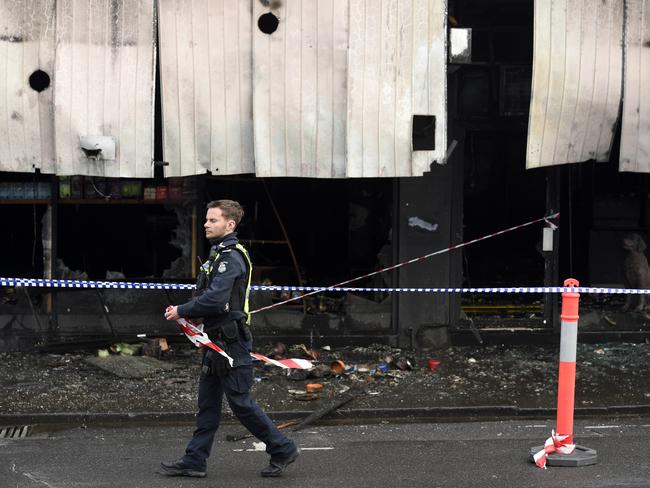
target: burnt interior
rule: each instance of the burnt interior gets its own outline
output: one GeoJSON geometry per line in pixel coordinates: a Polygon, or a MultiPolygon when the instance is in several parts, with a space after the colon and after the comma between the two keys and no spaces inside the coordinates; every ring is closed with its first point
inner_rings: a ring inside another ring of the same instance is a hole
{"type": "MultiPolygon", "coordinates": [[[[449,65],[450,133],[463,134],[463,237],[466,241],[543,216],[552,207],[547,200],[550,185],[555,185],[560,211],[559,277],[575,276],[587,284],[620,284],[623,253],[619,243],[625,232],[636,232],[650,239],[650,218],[647,175],[618,173],[618,137],[607,163],[588,162],[546,169],[525,170],[525,157],[533,48],[533,0],[450,0],[449,5],[450,25],[472,28],[472,64],[449,65]]],[[[215,198],[231,198],[241,201],[248,213],[238,233],[251,250],[258,272],[256,279],[282,284],[328,285],[373,271],[383,266],[380,257],[390,245],[395,211],[394,179],[327,180],[283,178],[261,180],[251,176],[231,177],[196,176],[200,258],[208,254],[200,232],[204,203],[215,198]],[[286,241],[292,244],[298,266],[294,264],[286,241]]],[[[171,242],[179,226],[178,207],[192,211],[181,204],[55,203],[57,227],[55,235],[57,255],[68,269],[87,273],[90,279],[105,279],[107,271],[117,271],[130,278],[193,279],[188,264],[174,274],[164,276],[183,251],[171,242]]],[[[466,248],[463,252],[463,282],[469,286],[522,286],[543,284],[544,274],[540,226],[533,226],[466,248]]],[[[0,206],[5,232],[0,267],[4,276],[41,277],[43,272],[42,220],[47,206],[37,196],[32,204],[3,202],[0,206]]],[[[163,183],[160,79],[156,87],[155,159],[162,164],[155,167],[154,184],[163,183]]],[[[34,173],[1,173],[1,181],[17,186],[26,182],[52,183],[51,177],[34,173]]],[[[383,285],[391,285],[387,275],[383,285]]]]}

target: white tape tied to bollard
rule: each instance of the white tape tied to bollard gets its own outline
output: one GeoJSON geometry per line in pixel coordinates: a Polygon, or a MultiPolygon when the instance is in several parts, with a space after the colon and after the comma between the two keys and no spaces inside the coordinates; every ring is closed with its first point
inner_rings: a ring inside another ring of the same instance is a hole
{"type": "Polygon", "coordinates": [[[569,435],[557,435],[553,429],[551,436],[545,442],[543,449],[542,449],[533,455],[533,459],[536,465],[541,468],[546,469],[546,466],[548,455],[556,452],[562,454],[571,454],[575,448],[575,444],[573,444],[568,441],[569,435]]]}

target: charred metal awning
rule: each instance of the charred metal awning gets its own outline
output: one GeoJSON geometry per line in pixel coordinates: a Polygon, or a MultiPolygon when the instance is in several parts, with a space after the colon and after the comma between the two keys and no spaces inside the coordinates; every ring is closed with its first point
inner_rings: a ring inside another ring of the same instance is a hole
{"type": "Polygon", "coordinates": [[[251,63],[252,59],[252,1],[214,0],[191,1],[187,0],[158,0],[163,130],[163,155],[169,165],[165,171],[167,176],[184,176],[210,172],[216,175],[254,173],[251,63]]]}
{"type": "Polygon", "coordinates": [[[154,46],[153,3],[136,0],[124,0],[120,2],[46,1],[25,0],[12,2],[0,2],[0,23],[3,33],[0,39],[0,65],[7,67],[0,75],[0,171],[33,171],[36,167],[45,173],[91,175],[114,177],[152,177],[153,131],[154,46]]]}
{"type": "Polygon", "coordinates": [[[139,0],[123,0],[119,2],[91,2],[76,0],[56,2],[56,55],[54,92],[55,104],[54,119],[55,125],[56,173],[60,175],[97,175],[111,177],[152,177],[153,152],[154,48],[154,26],[153,3],[139,0]],[[91,146],[86,146],[81,138],[91,137],[91,146]]]}
{"type": "Polygon", "coordinates": [[[342,177],[346,175],[346,91],[348,32],[348,0],[332,1],[293,0],[285,2],[281,8],[272,12],[259,1],[254,1],[253,16],[257,24],[253,31],[253,67],[255,147],[255,171],[258,176],[342,177]],[[279,21],[276,27],[274,19],[279,21]]]}
{"type": "Polygon", "coordinates": [[[54,105],[51,84],[54,71],[55,21],[55,1],[51,0],[40,2],[0,2],[0,64],[3,68],[0,72],[0,171],[31,171],[40,167],[45,172],[55,172],[54,129],[54,105]]]}
{"type": "Polygon", "coordinates": [[[255,173],[260,176],[332,177],[386,177],[423,175],[433,162],[443,163],[447,151],[446,99],[447,0],[127,0],[108,2],[18,0],[0,3],[0,66],[7,67],[0,75],[0,170],[114,177],[153,177],[155,57],[159,52],[162,110],[162,135],[166,177],[210,173],[217,175],[255,173]],[[156,52],[156,19],[158,23],[159,48],[156,52]]]}
{"type": "Polygon", "coordinates": [[[418,176],[429,170],[432,162],[442,163],[446,152],[447,5],[445,0],[400,0],[396,1],[350,0],[350,23],[347,86],[347,176],[372,177],[418,176]],[[431,140],[422,139],[422,145],[417,144],[418,135],[429,132],[431,140]]]}
{"type": "Polygon", "coordinates": [[[364,0],[218,1],[160,0],[160,46],[165,160],[167,176],[203,173],[230,174],[253,172],[259,176],[336,177],[420,176],[434,160],[442,164],[446,149],[446,0],[364,0]],[[418,131],[425,135],[422,147],[418,146],[418,131]]]}
{"type": "Polygon", "coordinates": [[[608,161],[622,101],[621,136],[619,171],[650,173],[650,93],[647,88],[650,84],[650,0],[560,0],[535,3],[535,36],[533,82],[528,134],[527,168],[579,162],[590,160],[608,161]]]}
{"type": "Polygon", "coordinates": [[[624,171],[650,173],[650,16],[650,0],[626,0],[625,30],[625,64],[624,73],[625,77],[622,118],[622,125],[619,170],[624,171]]]}
{"type": "Polygon", "coordinates": [[[530,168],[591,160],[608,161],[620,105],[622,77],[623,0],[553,0],[555,1],[535,1],[533,81],[529,120],[526,166],[530,168]]]}

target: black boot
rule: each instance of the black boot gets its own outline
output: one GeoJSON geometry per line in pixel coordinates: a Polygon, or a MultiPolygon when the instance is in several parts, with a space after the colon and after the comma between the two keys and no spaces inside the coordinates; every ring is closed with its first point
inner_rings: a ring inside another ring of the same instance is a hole
{"type": "Polygon", "coordinates": [[[160,473],[167,476],[204,477],[206,476],[206,471],[201,471],[194,469],[187,465],[180,458],[179,460],[166,462],[161,462],[161,468],[160,473]]]}
{"type": "Polygon", "coordinates": [[[297,459],[300,454],[300,449],[296,447],[296,450],[293,454],[286,458],[282,459],[271,459],[269,465],[261,471],[261,477],[277,477],[281,476],[284,471],[287,467],[297,459]]]}

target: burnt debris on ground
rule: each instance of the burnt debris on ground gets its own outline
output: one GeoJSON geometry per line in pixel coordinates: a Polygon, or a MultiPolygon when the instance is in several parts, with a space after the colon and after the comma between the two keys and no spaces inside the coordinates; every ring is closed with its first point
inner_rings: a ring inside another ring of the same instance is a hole
{"type": "MultiPolygon", "coordinates": [[[[312,351],[301,345],[290,346],[279,352],[277,343],[259,349],[277,357],[314,357],[314,368],[308,371],[286,370],[259,363],[255,365],[253,395],[261,406],[270,412],[315,411],[351,389],[360,392],[345,408],[366,409],[386,409],[436,407],[509,406],[524,408],[555,408],[557,385],[558,350],[556,346],[508,345],[473,347],[453,347],[433,352],[414,352],[381,345],[366,347],[350,347],[331,350],[327,347],[312,351]]],[[[188,345],[178,345],[159,359],[138,355],[125,360],[112,353],[107,359],[86,353],[47,354],[27,353],[0,353],[0,410],[3,414],[90,413],[195,412],[200,356],[200,351],[188,345]],[[123,374],[111,372],[111,366],[98,367],[102,358],[123,374]],[[138,367],[138,374],[128,374],[125,369],[138,367]]],[[[576,407],[591,407],[650,404],[650,343],[578,344],[576,407]]]]}

